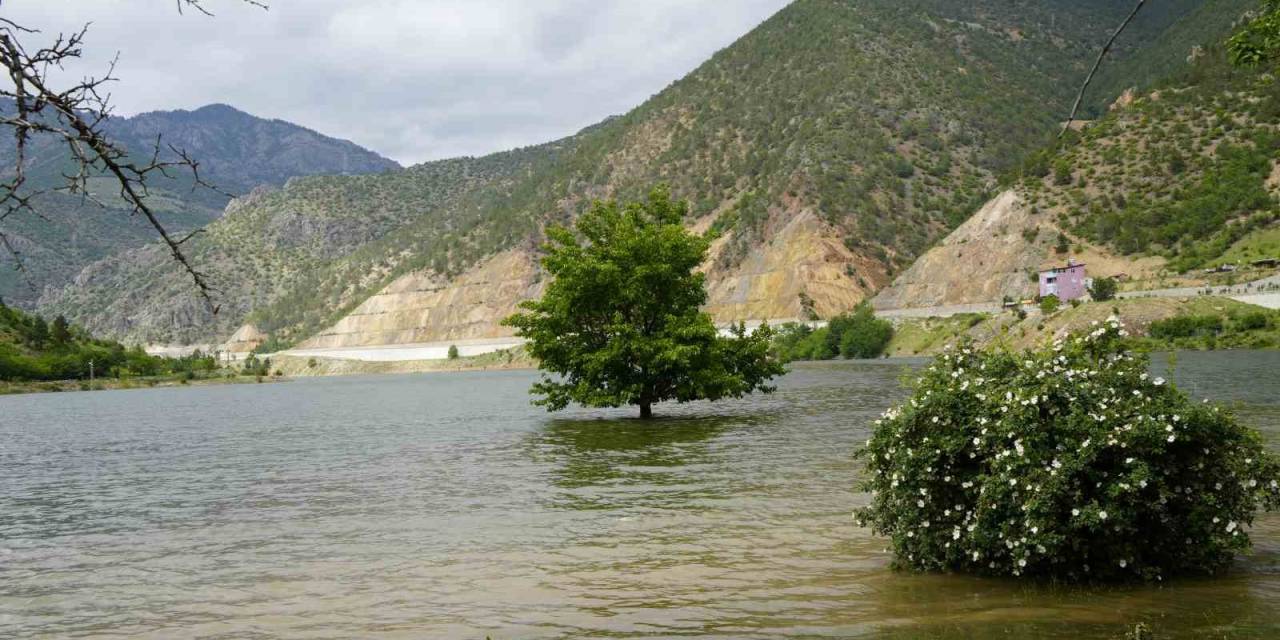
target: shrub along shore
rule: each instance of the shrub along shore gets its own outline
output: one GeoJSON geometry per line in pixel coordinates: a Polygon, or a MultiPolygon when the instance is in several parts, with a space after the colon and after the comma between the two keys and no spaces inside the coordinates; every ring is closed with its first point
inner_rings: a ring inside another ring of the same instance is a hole
{"type": "MultiPolygon", "coordinates": [[[[943,318],[910,318],[892,322],[875,318],[865,306],[831,320],[826,328],[815,329],[796,323],[777,325],[773,349],[775,356],[787,362],[849,358],[894,358],[932,356],[965,338],[980,346],[998,342],[1024,349],[1116,314],[1132,336],[1135,349],[1148,350],[1280,349],[1280,312],[1224,298],[1200,297],[1190,299],[1160,298],[1123,299],[1062,306],[1051,314],[964,314],[943,318]]],[[[0,394],[177,386],[193,384],[250,383],[292,377],[525,369],[536,368],[537,363],[521,348],[458,359],[384,362],[278,356],[271,361],[255,360],[235,369],[218,366],[213,357],[199,354],[179,359],[159,358],[107,341],[94,341],[75,328],[66,328],[73,337],[68,348],[58,348],[54,338],[56,319],[41,331],[33,316],[21,315],[29,332],[14,331],[12,320],[22,313],[9,307],[0,309],[0,394]],[[73,372],[60,378],[56,374],[37,379],[13,374],[14,353],[25,357],[24,367],[55,361],[48,371],[73,372]],[[93,387],[89,387],[87,360],[98,362],[93,387]],[[50,348],[33,351],[31,342],[43,334],[50,348]]]]}

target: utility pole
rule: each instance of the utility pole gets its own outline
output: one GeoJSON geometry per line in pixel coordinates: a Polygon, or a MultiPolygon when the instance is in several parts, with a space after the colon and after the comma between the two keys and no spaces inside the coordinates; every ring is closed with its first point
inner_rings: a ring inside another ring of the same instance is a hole
{"type": "Polygon", "coordinates": [[[90,359],[89,363],[90,377],[90,390],[94,389],[93,388],[94,378],[94,361],[90,359]]]}

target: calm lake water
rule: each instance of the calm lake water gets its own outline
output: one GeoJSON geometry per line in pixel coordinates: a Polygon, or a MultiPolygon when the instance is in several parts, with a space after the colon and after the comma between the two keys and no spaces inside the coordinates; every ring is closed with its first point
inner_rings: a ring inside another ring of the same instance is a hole
{"type": "MultiPolygon", "coordinates": [[[[1113,638],[1136,622],[1147,622],[1164,638],[1280,638],[1280,515],[1266,515],[1254,527],[1255,549],[1224,579],[1176,581],[1163,586],[1086,589],[890,571],[884,542],[855,527],[849,513],[867,498],[853,489],[859,471],[850,454],[867,438],[869,421],[904,394],[898,381],[907,364],[854,362],[798,366],[775,395],[713,405],[661,406],[666,419],[644,425],[629,412],[578,411],[552,416],[527,403],[531,371],[321,379],[274,384],[0,397],[0,637],[408,638],[791,637],[1113,638]]],[[[1263,430],[1274,449],[1280,446],[1280,352],[1180,354],[1175,377],[1192,395],[1233,403],[1243,419],[1263,430]]]]}

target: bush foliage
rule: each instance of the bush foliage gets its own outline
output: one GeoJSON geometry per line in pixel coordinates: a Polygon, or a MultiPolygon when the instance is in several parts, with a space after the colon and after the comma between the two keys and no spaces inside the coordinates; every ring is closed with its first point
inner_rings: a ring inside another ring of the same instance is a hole
{"type": "Polygon", "coordinates": [[[1060,306],[1060,299],[1055,295],[1049,295],[1041,298],[1039,305],[1041,311],[1045,314],[1051,314],[1057,311],[1060,306]]]}
{"type": "Polygon", "coordinates": [[[197,352],[181,358],[163,358],[149,355],[140,347],[128,348],[118,342],[95,339],[81,328],[70,324],[63,316],[57,316],[52,322],[6,305],[0,300],[0,382],[48,381],[90,378],[91,361],[95,373],[101,377],[124,377],[178,374],[194,376],[198,372],[208,372],[217,369],[216,357],[197,352]]]}
{"type": "Polygon", "coordinates": [[[1097,302],[1109,301],[1115,299],[1118,288],[1118,283],[1114,278],[1106,277],[1094,279],[1089,288],[1090,297],[1097,302]]]}
{"type": "Polygon", "coordinates": [[[789,323],[781,326],[776,333],[772,349],[779,359],[785,362],[800,360],[829,360],[837,357],[852,358],[877,358],[883,354],[893,336],[893,327],[890,322],[876,318],[869,305],[862,304],[852,313],[842,314],[831,319],[826,327],[814,329],[805,324],[789,323]]]}
{"type": "Polygon", "coordinates": [[[1162,379],[1149,377],[1147,360],[1127,351],[1125,333],[1114,318],[1089,333],[1075,335],[1036,351],[978,350],[965,344],[937,358],[924,372],[911,399],[876,421],[873,437],[859,455],[866,460],[872,503],[854,516],[891,540],[898,566],[921,570],[952,570],[992,575],[1045,576],[1070,580],[1158,580],[1176,574],[1220,572],[1250,542],[1247,529],[1259,507],[1280,507],[1280,463],[1264,450],[1259,435],[1216,406],[1195,403],[1162,379]]]}

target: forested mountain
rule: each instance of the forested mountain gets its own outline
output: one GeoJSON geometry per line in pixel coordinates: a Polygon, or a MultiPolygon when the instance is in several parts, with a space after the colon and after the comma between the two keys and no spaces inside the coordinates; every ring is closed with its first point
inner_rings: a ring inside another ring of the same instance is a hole
{"type": "MultiPolygon", "coordinates": [[[[196,341],[224,337],[248,319],[287,343],[321,332],[388,285],[445,288],[499,252],[527,252],[537,246],[545,224],[567,222],[594,197],[634,198],[660,180],[693,203],[690,224],[718,235],[708,270],[712,310],[719,319],[836,314],[874,292],[991,197],[998,176],[1014,169],[1029,151],[1041,146],[1067,111],[1092,57],[1133,5],[1104,0],[798,0],[637,109],[552,144],[480,158],[437,162],[382,176],[306,178],[238,202],[193,248],[194,257],[222,289],[222,311],[215,317],[200,306],[185,276],[154,246],[92,266],[72,286],[44,298],[45,307],[112,335],[147,341],[196,341]]],[[[1173,0],[1153,4],[1127,33],[1100,83],[1113,87],[1140,85],[1185,62],[1191,44],[1178,42],[1150,55],[1210,0],[1173,0]]],[[[1094,113],[1115,95],[1090,95],[1094,113]]],[[[1251,3],[1240,0],[1222,10],[1242,9],[1251,3]]],[[[424,308],[415,317],[429,319],[433,310],[424,308]]]]}
{"type": "MultiPolygon", "coordinates": [[[[345,140],[335,139],[284,121],[261,119],[225,105],[210,105],[191,111],[160,111],[107,120],[103,128],[111,139],[123,145],[133,155],[150,157],[159,136],[163,159],[172,156],[168,145],[184,149],[199,162],[201,177],[218,189],[196,188],[189,176],[175,170],[172,178],[152,175],[150,202],[171,231],[181,234],[218,219],[230,199],[226,194],[241,195],[260,185],[280,185],[293,176],[320,174],[364,174],[399,169],[396,163],[345,140]]],[[[87,264],[125,249],[138,247],[155,240],[155,232],[146,221],[119,207],[118,186],[105,177],[90,180],[90,192],[104,207],[68,194],[49,194],[38,199],[35,207],[39,216],[19,211],[0,224],[20,253],[26,273],[17,272],[12,255],[0,251],[0,297],[14,304],[32,305],[46,286],[63,286],[87,264]]],[[[72,169],[63,144],[57,141],[36,136],[29,151],[27,174],[32,187],[47,188],[63,184],[62,174],[72,169]]],[[[0,167],[12,172],[14,148],[12,144],[0,147],[0,167]]],[[[0,111],[13,110],[11,102],[0,105],[0,111]]]]}

